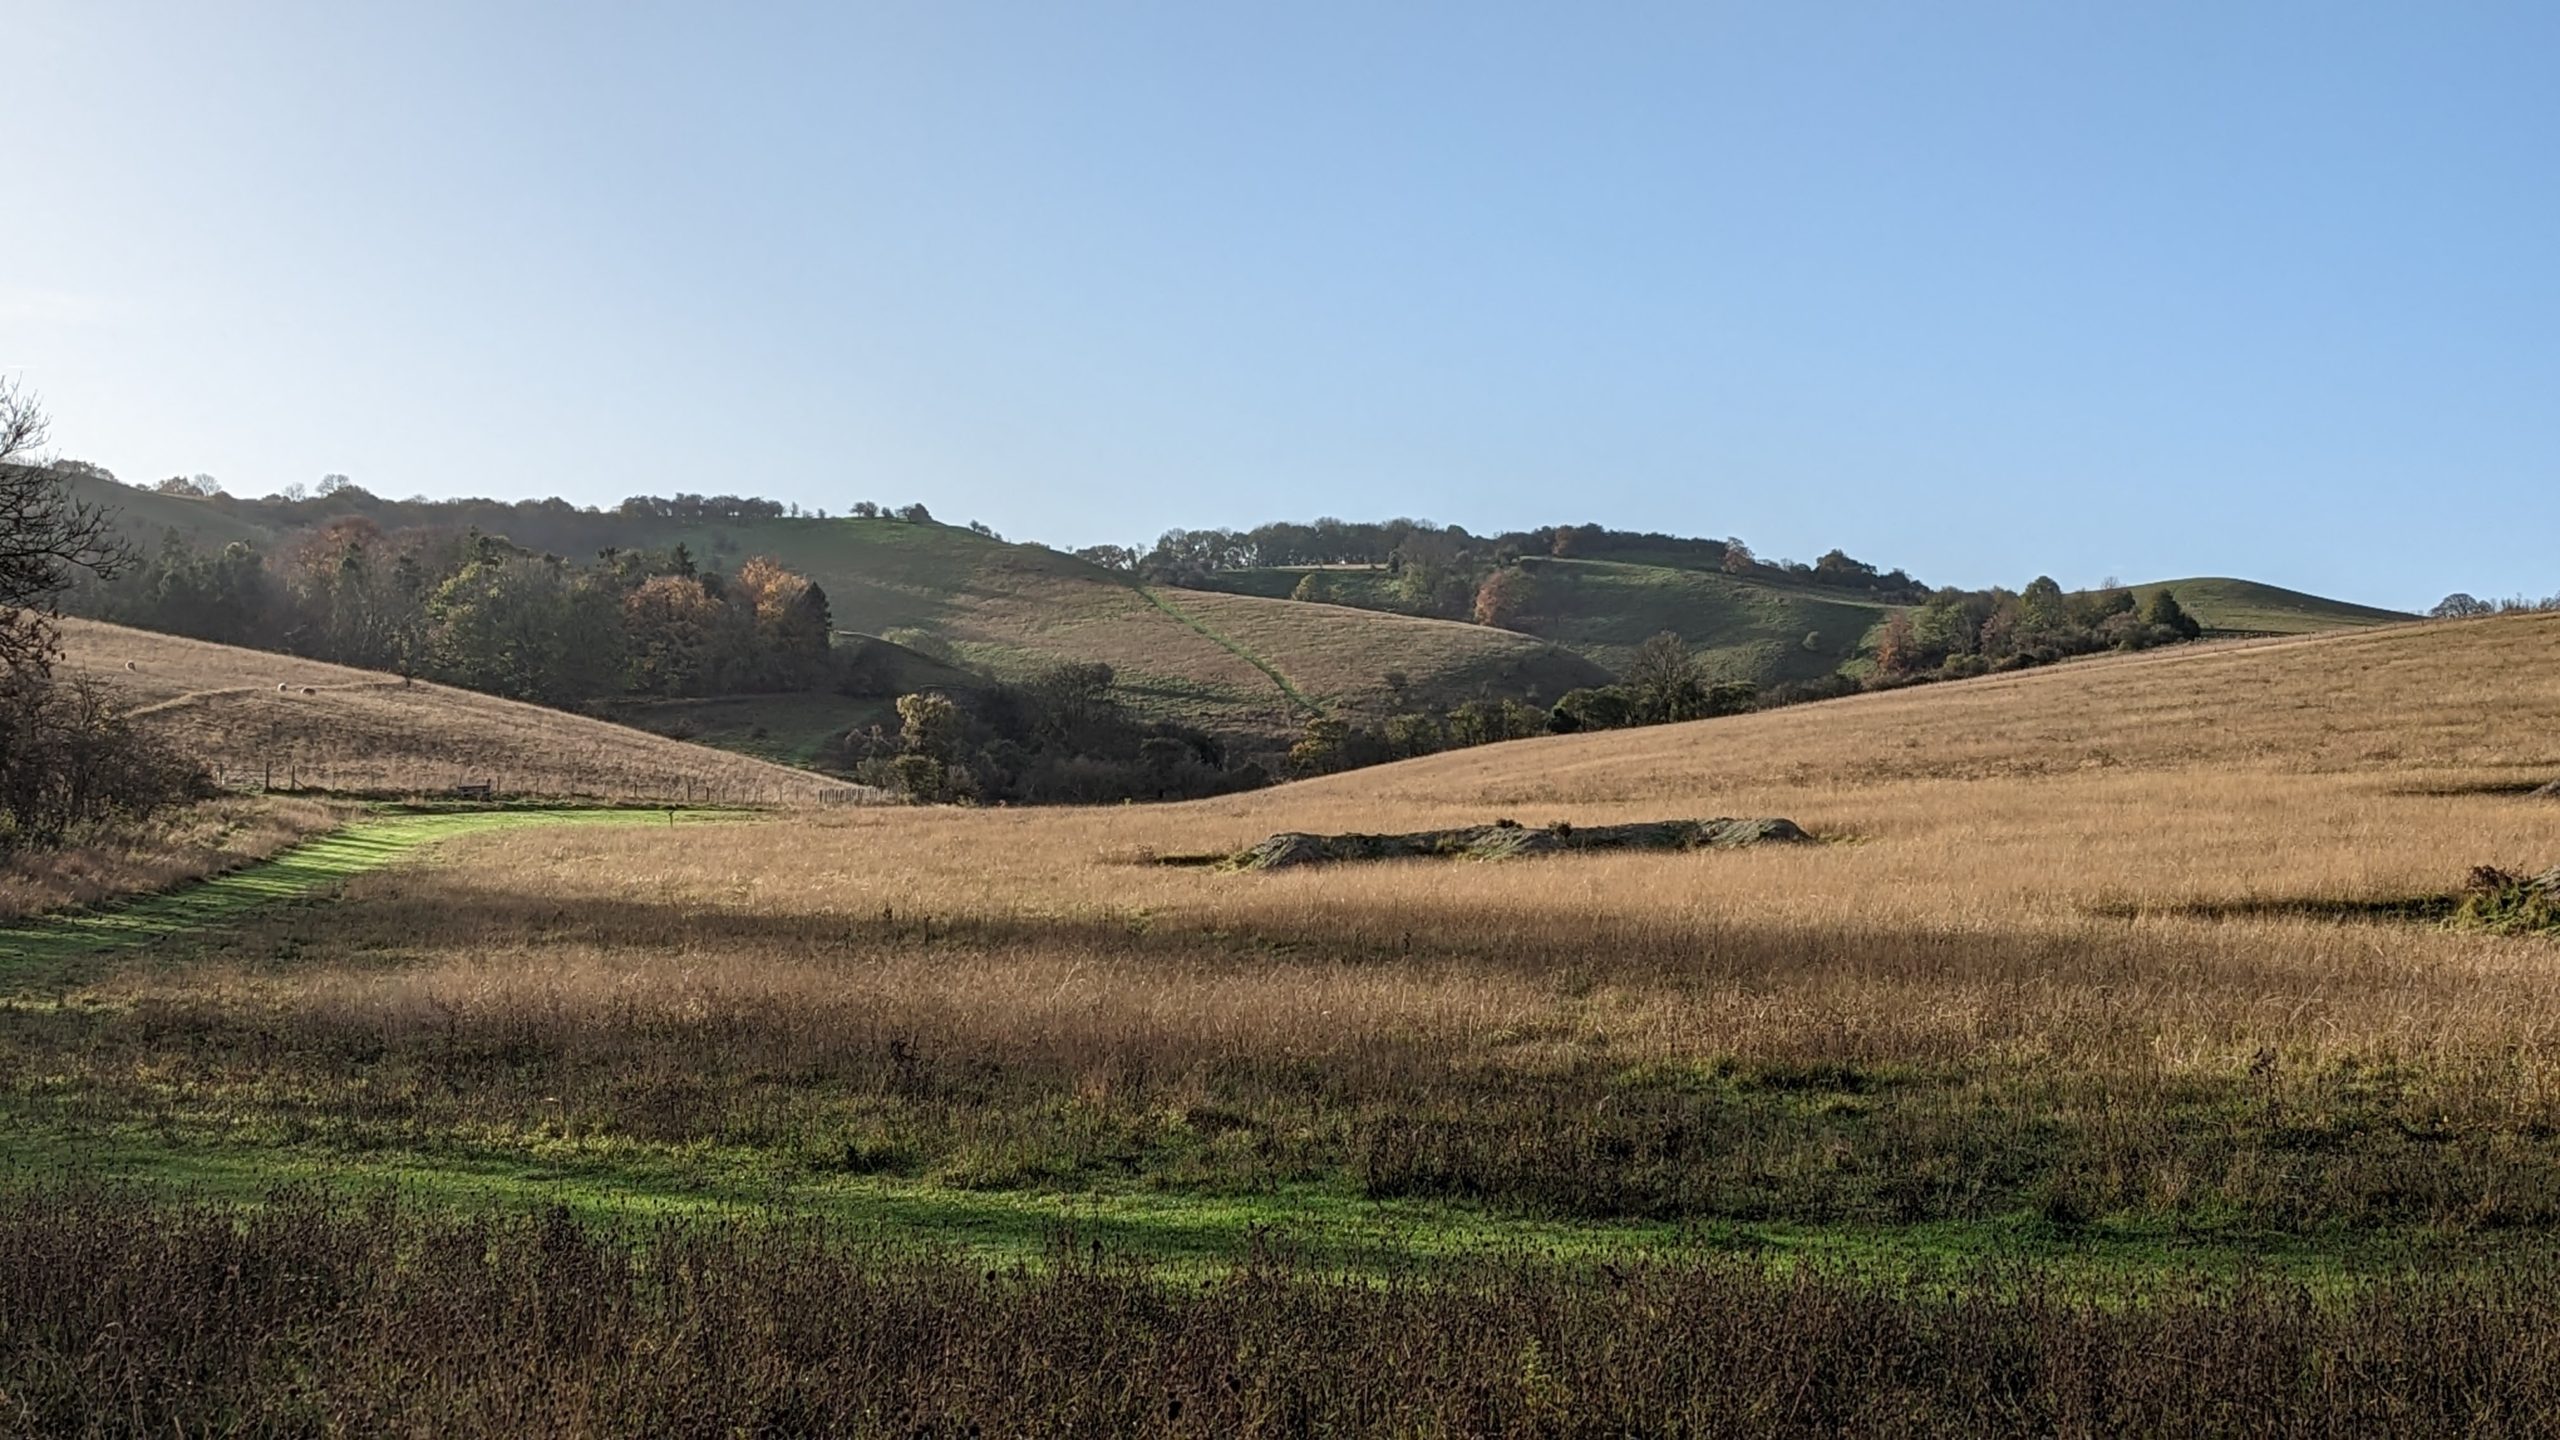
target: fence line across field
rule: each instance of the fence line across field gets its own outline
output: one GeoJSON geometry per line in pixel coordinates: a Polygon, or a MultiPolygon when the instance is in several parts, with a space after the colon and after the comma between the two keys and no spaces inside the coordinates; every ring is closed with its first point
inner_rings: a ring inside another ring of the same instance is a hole
{"type": "Polygon", "coordinates": [[[539,798],[593,798],[662,802],[695,806],[811,804],[833,806],[864,804],[868,794],[859,786],[840,784],[807,787],[727,786],[694,777],[671,776],[658,783],[634,782],[602,785],[590,792],[564,793],[557,783],[527,783],[526,777],[509,771],[449,771],[434,777],[372,765],[288,757],[250,765],[234,764],[217,768],[214,778],[224,788],[241,792],[308,793],[484,800],[539,798]]]}

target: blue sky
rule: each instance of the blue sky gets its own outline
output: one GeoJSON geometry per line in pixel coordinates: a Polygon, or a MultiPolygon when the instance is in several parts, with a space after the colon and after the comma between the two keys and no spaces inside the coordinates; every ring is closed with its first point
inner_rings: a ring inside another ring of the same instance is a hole
{"type": "Polygon", "coordinates": [[[1832,546],[1948,584],[2233,572],[2399,606],[2444,594],[2560,591],[2560,7],[2546,5],[991,5],[295,4],[0,0],[12,120],[10,222],[0,226],[0,367],[44,396],[60,450],[141,478],[204,470],[245,494],[339,470],[381,493],[549,495],[604,505],[633,492],[742,490],[832,509],[870,497],[1069,546],[1275,518],[1425,516],[1486,529],[1562,521],[1746,537],[1763,555],[1808,558],[1832,546]]]}

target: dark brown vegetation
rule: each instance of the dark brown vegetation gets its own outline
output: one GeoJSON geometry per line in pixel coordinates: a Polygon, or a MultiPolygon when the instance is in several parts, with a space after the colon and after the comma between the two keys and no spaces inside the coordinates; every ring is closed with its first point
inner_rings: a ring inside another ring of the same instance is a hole
{"type": "Polygon", "coordinates": [[[1393,834],[1339,834],[1281,833],[1224,859],[1235,869],[1269,870],[1316,864],[1422,858],[1506,859],[1539,855],[1625,851],[1681,852],[1774,843],[1805,843],[1812,838],[1788,819],[1714,819],[1641,822],[1578,827],[1564,821],[1547,827],[1528,827],[1508,819],[1477,826],[1393,834]]]}
{"type": "Polygon", "coordinates": [[[76,1187],[17,1191],[0,1203],[0,1426],[15,1434],[1078,1435],[2125,1435],[2541,1434],[2560,1403],[2560,1268],[2547,1263],[2466,1279],[2393,1278],[2339,1304],[2270,1278],[2164,1290],[2127,1306],[2092,1303],[2021,1269],[1987,1269],[1928,1285],[1814,1270],[1776,1275],[1751,1260],[1558,1266],[1523,1260],[1369,1280],[1332,1279],[1277,1257],[1253,1257],[1205,1284],[1175,1285],[1062,1237],[1045,1266],[1006,1268],[868,1248],[847,1236],[789,1224],[682,1222],[635,1230],[588,1229],[563,1213],[447,1215],[283,1193],[248,1211],[76,1187]]]}

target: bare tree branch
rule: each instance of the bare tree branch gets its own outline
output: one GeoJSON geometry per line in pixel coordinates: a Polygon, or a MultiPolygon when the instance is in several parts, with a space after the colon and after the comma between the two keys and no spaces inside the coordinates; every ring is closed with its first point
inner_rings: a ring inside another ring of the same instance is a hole
{"type": "Polygon", "coordinates": [[[33,462],[48,429],[40,405],[20,384],[0,379],[0,668],[10,672],[47,670],[54,653],[52,618],[58,614],[59,597],[81,570],[105,579],[116,573],[129,558],[129,550],[113,532],[106,508],[73,499],[55,473],[33,462]]]}

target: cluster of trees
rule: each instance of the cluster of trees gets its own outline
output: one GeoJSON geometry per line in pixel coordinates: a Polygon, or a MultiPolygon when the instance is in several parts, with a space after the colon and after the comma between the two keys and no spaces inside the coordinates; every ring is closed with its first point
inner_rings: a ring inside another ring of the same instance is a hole
{"type": "MultiPolygon", "coordinates": [[[[1750,682],[1711,680],[1679,635],[1665,631],[1640,645],[1623,678],[1615,685],[1575,689],[1546,709],[1514,700],[1477,699],[1453,708],[1425,707],[1397,711],[1375,726],[1356,725],[1333,715],[1313,718],[1289,754],[1292,768],[1303,775],[1327,773],[1448,750],[1543,735],[1661,724],[1740,713],[1758,707],[1764,694],[1750,682]]],[[[1403,676],[1392,673],[1386,677],[1390,694],[1401,700],[1407,687],[1403,676]]]]}
{"type": "MultiPolygon", "coordinates": [[[[1887,624],[1873,676],[1863,681],[1846,674],[1764,688],[1749,681],[1713,679],[1677,633],[1664,631],[1639,646],[1617,684],[1572,690],[1544,711],[1515,701],[1480,700],[1450,711],[1427,709],[1398,713],[1372,728],[1331,717],[1313,719],[1289,755],[1293,769],[1304,774],[1328,773],[1443,750],[1531,736],[1636,727],[1712,718],[1890,687],[2023,668],[2108,649],[2138,649],[2196,639],[2202,628],[2165,589],[2141,606],[2127,589],[2066,593],[2050,578],[2040,578],[2022,590],[1936,591],[1918,607],[1896,611],[1887,624]]],[[[1390,691],[1400,695],[1403,687],[1390,675],[1390,691]]]]}
{"type": "Polygon", "coordinates": [[[2135,650],[2198,638],[2202,628],[2166,588],[2155,593],[2147,605],[2139,605],[2131,592],[2121,588],[2067,593],[2050,577],[2039,577],[2019,591],[1945,589],[1933,593],[1924,604],[1893,613],[1879,642],[1875,662],[1877,678],[1888,685],[2020,669],[2107,650],[2135,650]]]}
{"type": "Polygon", "coordinates": [[[128,560],[100,509],[72,500],[56,472],[31,462],[46,433],[44,419],[33,398],[12,382],[0,379],[0,853],[57,845],[86,827],[150,813],[209,792],[209,778],[202,766],[132,726],[99,686],[53,674],[60,653],[55,618],[60,597],[78,575],[113,576],[128,560]]]}
{"type": "Polygon", "coordinates": [[[1782,580],[1853,592],[1892,604],[1918,603],[1928,597],[1931,589],[1899,568],[1884,572],[1835,548],[1809,564],[1787,559],[1763,560],[1739,537],[1716,539],[1614,530],[1595,524],[1556,527],[1545,533],[1545,553],[1560,558],[1601,559],[1715,570],[1741,578],[1782,580]]]}
{"type": "Polygon", "coordinates": [[[1313,717],[1289,752],[1290,768],[1302,775],[1324,774],[1454,749],[1550,733],[1549,712],[1515,700],[1477,699],[1451,709],[1429,708],[1393,714],[1375,726],[1358,725],[1333,715],[1313,717]]]}
{"type": "MultiPolygon", "coordinates": [[[[1076,551],[1077,557],[1163,584],[1200,584],[1222,571],[1262,567],[1383,567],[1394,579],[1384,592],[1335,586],[1320,568],[1313,568],[1295,598],[1343,603],[1384,603],[1401,611],[1452,618],[1476,618],[1484,587],[1492,578],[1517,571],[1508,584],[1525,583],[1524,558],[1614,559],[1721,571],[1735,576],[1821,585],[1893,603],[1917,603],[1931,591],[1902,570],[1882,571],[1835,548],[1812,563],[1762,560],[1739,538],[1713,539],[1613,530],[1594,524],[1558,526],[1478,536],[1459,526],[1402,518],[1380,522],[1349,522],[1327,516],[1310,523],[1278,522],[1247,529],[1169,530],[1149,549],[1107,544],[1076,551]]],[[[1499,614],[1505,608],[1498,594],[1491,608],[1499,614]]]]}
{"type": "Polygon", "coordinates": [[[2560,612],[2560,593],[2538,599],[2521,595],[2486,602],[2461,591],[2447,596],[2427,612],[2431,618],[2474,618],[2507,613],[2541,613],[2560,612]]]}
{"type": "Polygon", "coordinates": [[[668,497],[638,496],[626,498],[616,508],[616,514],[629,518],[651,518],[684,521],[773,519],[798,514],[797,506],[760,498],[729,495],[708,496],[681,493],[668,497]]]}
{"type": "Polygon", "coordinates": [[[208,552],[170,534],[160,549],[83,590],[79,607],[100,618],[171,633],[415,675],[513,698],[567,705],[620,695],[679,696],[818,688],[829,681],[831,624],[824,590],[771,560],[753,557],[728,574],[700,568],[682,545],[666,551],[607,550],[583,565],[482,534],[423,529],[387,533],[364,517],[342,517],[303,534],[290,548],[270,556],[239,543],[208,552]]]}
{"type": "Polygon", "coordinates": [[[1549,727],[1559,733],[1663,724],[1741,713],[1756,707],[1761,698],[1760,688],[1748,681],[1715,681],[1708,677],[1679,635],[1665,630],[1639,645],[1618,684],[1569,691],[1552,709],[1549,727]]]}
{"type": "Polygon", "coordinates": [[[900,724],[894,733],[882,727],[846,733],[833,743],[829,761],[863,781],[922,802],[1079,803],[1197,798],[1269,784],[1270,775],[1256,762],[1230,767],[1224,745],[1206,732],[1170,722],[1139,722],[1117,701],[1113,668],[1102,663],[1068,663],[1053,667],[1025,685],[995,685],[956,694],[935,691],[907,694],[896,701],[900,724]]]}
{"type": "MultiPolygon", "coordinates": [[[[482,497],[393,499],[372,493],[343,474],[324,475],[316,485],[288,484],[274,494],[255,497],[234,496],[212,475],[174,476],[133,488],[203,500],[222,510],[280,530],[313,528],[339,518],[363,516],[385,530],[444,529],[506,535],[527,546],[566,553],[589,553],[628,535],[627,521],[646,520],[693,524],[750,523],[781,518],[828,518],[829,511],[751,496],[684,494],[630,496],[608,511],[555,497],[506,502],[482,497]]],[[[846,515],[936,524],[923,503],[892,506],[863,500],[846,507],[846,515]]],[[[76,459],[55,459],[48,468],[65,479],[125,484],[108,468],[76,459]]],[[[994,538],[991,528],[973,521],[968,528],[994,538]]]]}

